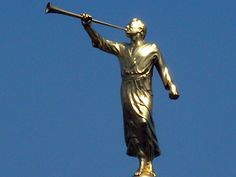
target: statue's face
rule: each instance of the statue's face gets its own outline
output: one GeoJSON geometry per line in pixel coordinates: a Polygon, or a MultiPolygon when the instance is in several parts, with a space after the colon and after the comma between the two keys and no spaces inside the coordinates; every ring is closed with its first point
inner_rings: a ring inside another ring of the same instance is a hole
{"type": "Polygon", "coordinates": [[[142,21],[136,18],[134,18],[126,27],[126,33],[127,37],[131,37],[135,36],[139,33],[144,33],[144,30],[145,26],[142,21]]]}

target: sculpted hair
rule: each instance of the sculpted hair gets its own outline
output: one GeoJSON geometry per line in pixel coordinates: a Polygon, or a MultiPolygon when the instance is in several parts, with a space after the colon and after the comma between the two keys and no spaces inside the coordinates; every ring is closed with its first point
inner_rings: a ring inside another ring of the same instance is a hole
{"type": "Polygon", "coordinates": [[[144,22],[137,18],[133,18],[129,24],[130,25],[132,23],[136,23],[139,27],[140,29],[141,27],[141,32],[140,33],[143,38],[145,38],[147,32],[147,28],[144,22]]]}

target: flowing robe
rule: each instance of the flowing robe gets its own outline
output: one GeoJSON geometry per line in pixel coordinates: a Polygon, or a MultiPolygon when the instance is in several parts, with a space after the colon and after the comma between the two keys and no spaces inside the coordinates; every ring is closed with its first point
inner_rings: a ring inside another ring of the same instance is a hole
{"type": "Polygon", "coordinates": [[[155,66],[157,69],[166,88],[167,88],[166,78],[165,69],[166,67],[160,52],[158,48],[155,44],[145,43],[137,47],[132,47],[131,44],[114,42],[103,38],[91,28],[87,29],[87,31],[92,40],[93,46],[107,52],[117,56],[119,60],[122,79],[121,90],[121,100],[123,111],[125,141],[127,146],[127,153],[128,155],[140,158],[145,158],[151,160],[160,154],[160,150],[155,130],[155,126],[153,121],[152,114],[153,99],[152,90],[152,83],[153,67],[155,66]]]}

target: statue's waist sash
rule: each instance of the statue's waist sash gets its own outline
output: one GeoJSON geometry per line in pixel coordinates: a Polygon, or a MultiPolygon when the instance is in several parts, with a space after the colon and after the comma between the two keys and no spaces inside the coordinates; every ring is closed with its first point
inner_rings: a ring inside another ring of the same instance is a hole
{"type": "Polygon", "coordinates": [[[150,79],[151,78],[151,74],[150,73],[148,74],[142,74],[136,73],[138,74],[122,74],[122,81],[136,80],[145,79],[150,79]]]}

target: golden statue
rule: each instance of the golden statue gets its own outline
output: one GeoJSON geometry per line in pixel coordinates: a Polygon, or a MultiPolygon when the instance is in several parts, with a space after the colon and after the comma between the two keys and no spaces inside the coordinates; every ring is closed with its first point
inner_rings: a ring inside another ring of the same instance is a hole
{"type": "MultiPolygon", "coordinates": [[[[92,22],[95,21],[90,14],[81,14],[77,17],[81,18],[85,30],[91,39],[93,46],[111,54],[116,55],[119,61],[122,80],[121,89],[121,98],[123,111],[124,131],[127,148],[127,155],[139,158],[139,169],[135,172],[134,177],[155,177],[156,175],[152,164],[154,158],[160,155],[160,150],[155,130],[154,122],[152,116],[153,97],[152,90],[152,84],[153,68],[155,67],[158,71],[164,85],[165,89],[169,90],[169,97],[172,99],[178,99],[179,94],[161,54],[160,50],[157,45],[148,43],[144,40],[147,30],[146,26],[139,18],[133,18],[124,29],[127,37],[130,38],[130,43],[113,42],[113,41],[105,39],[98,34],[92,27],[92,22]]],[[[110,24],[106,25],[111,26],[110,24]]],[[[117,27],[121,29],[123,28],[117,27]]]]}
{"type": "Polygon", "coordinates": [[[87,14],[83,14],[82,23],[85,29],[92,41],[93,46],[107,52],[117,56],[119,60],[122,80],[121,89],[121,97],[123,112],[125,137],[125,141],[127,146],[127,154],[138,158],[140,163],[139,169],[135,172],[135,176],[156,176],[153,167],[152,162],[154,158],[160,155],[160,151],[155,131],[155,128],[152,116],[153,95],[152,94],[152,84],[153,68],[156,67],[166,89],[170,91],[169,95],[171,99],[178,99],[179,94],[175,85],[165,64],[159,48],[154,44],[148,43],[144,41],[147,29],[144,23],[137,18],[133,18],[130,23],[126,27],[126,36],[130,39],[130,43],[120,43],[107,40],[102,37],[91,27],[92,17],[87,14]]]}

